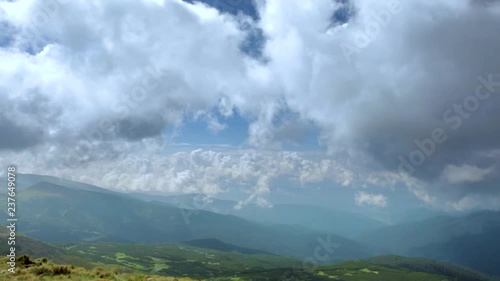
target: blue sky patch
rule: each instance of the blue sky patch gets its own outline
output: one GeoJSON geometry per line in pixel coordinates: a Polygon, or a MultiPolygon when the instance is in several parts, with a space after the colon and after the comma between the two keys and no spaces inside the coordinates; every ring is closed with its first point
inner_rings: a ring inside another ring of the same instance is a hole
{"type": "Polygon", "coordinates": [[[6,22],[4,21],[0,21],[0,48],[8,47],[12,44],[14,40],[14,36],[12,35],[16,32],[15,31],[14,27],[10,25],[6,22]]]}
{"type": "Polygon", "coordinates": [[[235,111],[232,116],[226,118],[215,111],[213,113],[213,117],[218,119],[219,123],[223,124],[227,127],[225,129],[217,132],[209,129],[207,118],[201,117],[195,120],[191,118],[187,118],[185,124],[178,128],[167,128],[166,135],[173,140],[174,143],[181,143],[193,145],[217,145],[221,144],[235,146],[242,146],[246,141],[248,134],[248,125],[250,124],[235,111]]]}

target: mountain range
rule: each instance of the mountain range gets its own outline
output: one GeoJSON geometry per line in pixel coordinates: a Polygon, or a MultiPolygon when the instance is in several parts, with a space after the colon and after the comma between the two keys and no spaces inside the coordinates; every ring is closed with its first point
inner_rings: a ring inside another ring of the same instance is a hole
{"type": "MultiPolygon", "coordinates": [[[[468,267],[490,275],[500,275],[500,249],[496,241],[500,235],[500,212],[485,211],[455,216],[447,215],[390,225],[355,213],[308,205],[280,204],[270,207],[251,205],[240,208],[234,208],[237,202],[204,197],[198,194],[170,196],[153,196],[145,194],[131,194],[114,191],[87,184],[47,176],[29,175],[19,175],[17,194],[18,207],[19,231],[31,238],[20,244],[29,245],[36,240],[59,245],[114,245],[135,245],[180,245],[248,256],[261,255],[313,261],[318,264],[332,264],[350,260],[358,260],[388,254],[401,256],[429,258],[468,267]]],[[[58,261],[62,255],[59,248],[47,245],[46,255],[58,261]]],[[[6,202],[1,201],[0,206],[5,216],[6,202]]],[[[36,251],[25,251],[30,254],[39,255],[36,251]]],[[[78,252],[73,251],[71,255],[77,257],[78,252]]],[[[88,259],[88,255],[79,258],[88,259]]]]}

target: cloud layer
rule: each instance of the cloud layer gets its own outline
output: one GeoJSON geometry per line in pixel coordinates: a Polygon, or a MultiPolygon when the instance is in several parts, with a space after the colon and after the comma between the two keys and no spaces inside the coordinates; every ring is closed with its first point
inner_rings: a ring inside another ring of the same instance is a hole
{"type": "MultiPolygon", "coordinates": [[[[391,188],[402,183],[425,202],[461,210],[480,206],[498,209],[500,196],[495,183],[499,182],[499,148],[500,62],[497,28],[500,24],[500,6],[498,1],[439,0],[409,1],[341,1],[321,0],[313,2],[274,0],[217,9],[202,3],[189,3],[178,0],[108,1],[55,1],[24,0],[0,2],[0,93],[3,99],[0,116],[2,164],[17,163],[33,172],[63,175],[109,186],[145,190],[222,192],[234,183],[246,182],[259,197],[270,190],[270,178],[295,176],[295,184],[328,180],[335,184],[360,188],[370,184],[391,188]],[[205,120],[210,131],[230,130],[223,119],[236,113],[249,122],[246,148],[226,148],[221,155],[209,150],[185,152],[173,151],[165,129],[187,126],[192,118],[205,120]],[[308,127],[318,128],[321,158],[279,151],[286,141],[296,142],[301,135],[313,133],[308,127]],[[131,172],[124,163],[135,155],[149,164],[131,172]],[[254,158],[255,167],[246,169],[244,156],[254,158]],[[241,152],[251,148],[256,149],[253,157],[241,152]]],[[[359,204],[386,205],[368,193],[359,193],[359,204]]]]}

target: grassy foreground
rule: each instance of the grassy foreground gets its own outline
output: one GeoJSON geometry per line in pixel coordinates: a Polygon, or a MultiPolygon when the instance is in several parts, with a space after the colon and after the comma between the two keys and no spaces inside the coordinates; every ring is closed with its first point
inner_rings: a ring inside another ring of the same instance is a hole
{"type": "MultiPolygon", "coordinates": [[[[16,273],[11,273],[6,270],[5,266],[2,270],[0,276],[0,280],[23,280],[28,281],[51,280],[114,280],[120,281],[123,280],[140,281],[144,280],[151,281],[189,281],[197,279],[185,278],[178,278],[155,275],[148,275],[136,272],[129,271],[129,270],[114,266],[97,267],[93,269],[88,269],[71,265],[59,265],[52,262],[45,258],[41,258],[34,260],[25,254],[17,258],[16,265],[16,273]]],[[[1,261],[4,266],[8,259],[2,256],[1,261]]]]}
{"type": "Polygon", "coordinates": [[[249,255],[236,252],[223,252],[210,249],[194,247],[182,244],[149,245],[145,244],[109,243],[78,243],[65,247],[66,252],[73,256],[78,256],[92,261],[97,264],[104,264],[115,265],[150,274],[157,274],[167,276],[175,276],[197,278],[240,276],[244,272],[254,272],[280,268],[288,268],[300,265],[300,261],[284,257],[258,254],[254,255],[249,255]]]}
{"type": "MultiPolygon", "coordinates": [[[[352,261],[330,266],[324,266],[312,271],[305,270],[300,268],[284,268],[242,272],[236,276],[217,277],[197,279],[186,277],[177,277],[152,275],[114,265],[107,265],[90,269],[69,265],[61,265],[53,263],[45,258],[33,259],[26,255],[17,258],[15,275],[4,269],[0,275],[0,280],[27,280],[31,281],[46,280],[96,280],[123,281],[127,280],[138,281],[185,281],[198,280],[239,281],[254,280],[258,281],[299,280],[307,280],[367,281],[482,281],[491,280],[473,276],[453,273],[441,274],[411,270],[389,266],[376,265],[366,261],[352,261]]],[[[1,262],[5,264],[8,258],[1,257],[1,262]]]]}

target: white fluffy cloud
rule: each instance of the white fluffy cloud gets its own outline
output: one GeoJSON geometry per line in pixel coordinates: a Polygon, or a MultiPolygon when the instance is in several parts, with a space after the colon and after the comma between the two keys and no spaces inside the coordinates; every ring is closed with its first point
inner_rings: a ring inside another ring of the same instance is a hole
{"type": "Polygon", "coordinates": [[[364,192],[360,192],[355,195],[355,201],[357,205],[363,206],[365,205],[379,207],[386,207],[388,203],[388,201],[387,197],[381,194],[371,194],[364,192]]]}
{"type": "MultiPolygon", "coordinates": [[[[359,162],[390,171],[397,171],[400,164],[399,155],[406,158],[421,147],[417,146],[431,137],[434,129],[442,128],[446,135],[446,143],[436,144],[431,153],[424,155],[422,163],[418,163],[412,175],[419,184],[411,187],[413,192],[427,202],[458,200],[472,194],[485,192],[481,178],[475,178],[477,186],[466,186],[456,189],[453,185],[459,181],[441,182],[441,174],[447,167],[465,162],[493,167],[490,175],[492,180],[499,182],[500,177],[494,168],[499,165],[499,158],[489,157],[499,147],[492,141],[499,138],[500,132],[495,126],[500,120],[497,110],[500,102],[497,96],[500,91],[500,60],[495,51],[500,45],[495,29],[500,23],[500,3],[496,1],[486,3],[477,1],[350,1],[355,8],[355,16],[343,25],[328,25],[328,19],[338,4],[327,0],[308,4],[285,1],[270,1],[263,7],[261,24],[269,39],[264,52],[272,59],[268,68],[281,86],[288,106],[305,118],[312,120],[322,128],[322,143],[332,152],[353,159],[352,155],[363,155],[359,162]],[[346,57],[345,45],[354,47],[355,51],[346,57]],[[433,190],[435,181],[446,187],[433,190]]],[[[489,189],[488,194],[499,197],[498,189],[489,189]]]]}
{"type": "Polygon", "coordinates": [[[472,182],[479,182],[483,180],[486,176],[492,172],[492,168],[482,169],[475,166],[465,164],[461,166],[450,165],[445,168],[443,172],[442,176],[448,183],[452,184],[456,184],[472,182]]]}
{"type": "MultiPolygon", "coordinates": [[[[97,159],[88,164],[83,164],[76,167],[69,167],[60,163],[57,155],[47,151],[45,158],[29,153],[17,154],[18,159],[17,163],[19,172],[24,173],[36,173],[42,170],[51,170],[52,175],[90,183],[100,186],[125,191],[148,191],[198,193],[213,195],[236,188],[251,194],[242,202],[264,202],[264,198],[272,189],[270,181],[282,177],[287,178],[289,182],[296,186],[302,186],[323,181],[331,182],[332,187],[339,186],[354,187],[363,184],[365,176],[356,174],[343,164],[314,153],[302,153],[290,151],[276,152],[266,152],[254,150],[237,149],[229,151],[195,149],[179,152],[170,153],[165,151],[166,147],[154,141],[148,141],[127,147],[127,153],[117,154],[111,162],[108,158],[97,159]],[[45,163],[51,163],[58,166],[50,167],[45,163]],[[146,145],[149,149],[140,149],[146,145]]],[[[9,165],[8,159],[14,154],[8,154],[6,159],[0,159],[0,164],[9,165]]]]}
{"type": "Polygon", "coordinates": [[[238,20],[232,17],[219,15],[218,11],[199,5],[190,5],[180,1],[123,1],[119,2],[81,1],[64,2],[26,1],[0,2],[1,18],[16,30],[12,44],[8,47],[0,49],[0,56],[2,61],[0,89],[4,89],[3,98],[14,103],[40,104],[39,100],[44,101],[50,111],[43,113],[13,108],[6,109],[5,118],[25,128],[41,129],[40,141],[55,142],[57,138],[77,136],[96,129],[104,121],[113,125],[108,135],[135,139],[158,136],[166,124],[180,124],[186,113],[194,114],[200,111],[205,111],[218,104],[222,94],[236,92],[246,78],[246,59],[239,50],[239,45],[246,35],[239,28],[238,20]]]}

